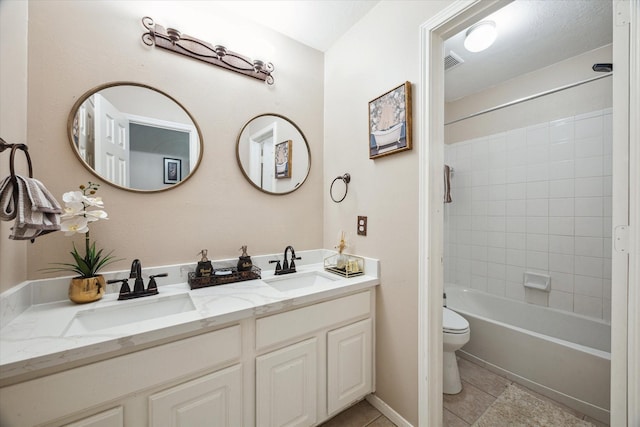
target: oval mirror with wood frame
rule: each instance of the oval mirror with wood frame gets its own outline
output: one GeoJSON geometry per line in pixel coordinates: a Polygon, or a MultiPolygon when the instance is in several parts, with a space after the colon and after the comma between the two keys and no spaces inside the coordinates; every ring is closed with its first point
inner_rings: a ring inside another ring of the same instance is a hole
{"type": "Polygon", "coordinates": [[[278,114],[269,113],[256,116],[247,122],[241,130],[238,137],[236,150],[237,160],[241,170],[246,179],[256,188],[266,193],[278,195],[288,194],[298,189],[305,181],[309,174],[311,163],[311,157],[309,148],[306,138],[298,126],[287,118],[278,114]]]}
{"type": "Polygon", "coordinates": [[[203,149],[202,135],[196,122],[187,110],[171,96],[159,90],[143,84],[128,82],[113,82],[93,88],[80,97],[72,109],[67,123],[69,139],[74,152],[88,170],[109,184],[122,189],[137,192],[155,192],[164,191],[177,187],[193,175],[201,162],[203,149]]]}

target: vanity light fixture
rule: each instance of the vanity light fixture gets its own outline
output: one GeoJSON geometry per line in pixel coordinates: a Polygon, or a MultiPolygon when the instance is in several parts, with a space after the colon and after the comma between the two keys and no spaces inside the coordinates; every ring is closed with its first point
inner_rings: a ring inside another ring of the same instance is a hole
{"type": "Polygon", "coordinates": [[[260,60],[254,60],[253,62],[253,66],[255,71],[258,72],[262,71],[264,67],[264,62],[260,60]]]}
{"type": "Polygon", "coordinates": [[[219,59],[220,59],[225,56],[227,51],[225,47],[221,45],[216,45],[214,48],[215,52],[219,59]]]}
{"type": "Polygon", "coordinates": [[[171,28],[167,28],[167,35],[172,43],[172,44],[176,45],[174,44],[181,39],[181,33],[177,29],[171,28]]]}
{"type": "Polygon", "coordinates": [[[274,79],[272,75],[274,68],[273,64],[258,59],[254,60],[235,52],[229,51],[225,46],[217,45],[213,46],[208,43],[190,36],[183,34],[178,30],[173,28],[165,28],[155,23],[151,17],[142,17],[142,24],[148,31],[142,35],[142,42],[148,46],[156,46],[214,65],[263,81],[270,85],[274,85],[274,79]]]}
{"type": "Polygon", "coordinates": [[[482,21],[473,25],[467,30],[464,45],[467,50],[471,52],[479,52],[484,50],[493,44],[497,36],[497,34],[495,22],[491,21],[482,21]]]}

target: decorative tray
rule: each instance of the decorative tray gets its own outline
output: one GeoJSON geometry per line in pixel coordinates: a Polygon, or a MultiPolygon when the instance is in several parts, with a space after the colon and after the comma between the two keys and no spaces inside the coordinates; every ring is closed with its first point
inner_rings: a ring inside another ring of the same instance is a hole
{"type": "Polygon", "coordinates": [[[251,270],[243,271],[238,271],[237,267],[232,267],[214,268],[212,276],[196,277],[195,272],[188,272],[188,282],[191,289],[228,284],[243,281],[252,280],[261,278],[261,269],[255,266],[252,266],[251,270]]]}
{"type": "Polygon", "coordinates": [[[324,270],[341,276],[347,278],[363,275],[364,273],[364,259],[358,256],[343,254],[335,254],[324,259],[324,270]]]}

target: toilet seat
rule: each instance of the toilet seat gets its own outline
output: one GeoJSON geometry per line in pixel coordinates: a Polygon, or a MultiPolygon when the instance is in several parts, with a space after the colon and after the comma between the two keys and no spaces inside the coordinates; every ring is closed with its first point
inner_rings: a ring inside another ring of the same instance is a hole
{"type": "Polygon", "coordinates": [[[469,324],[467,320],[455,312],[443,306],[443,332],[453,334],[463,334],[469,332],[469,324]]]}

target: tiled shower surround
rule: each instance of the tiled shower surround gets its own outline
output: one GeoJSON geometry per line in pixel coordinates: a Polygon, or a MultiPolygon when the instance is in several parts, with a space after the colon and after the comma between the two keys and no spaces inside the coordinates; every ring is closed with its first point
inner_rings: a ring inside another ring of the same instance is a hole
{"type": "Polygon", "coordinates": [[[611,108],[447,145],[445,151],[445,162],[453,168],[451,183],[452,203],[445,205],[445,282],[455,284],[514,299],[521,300],[610,321],[611,307],[612,121],[611,108]],[[551,292],[525,289],[522,281],[525,271],[549,274],[551,278],[551,292]]]}

